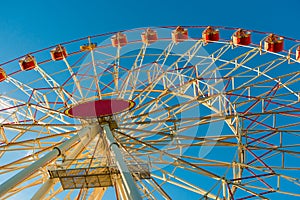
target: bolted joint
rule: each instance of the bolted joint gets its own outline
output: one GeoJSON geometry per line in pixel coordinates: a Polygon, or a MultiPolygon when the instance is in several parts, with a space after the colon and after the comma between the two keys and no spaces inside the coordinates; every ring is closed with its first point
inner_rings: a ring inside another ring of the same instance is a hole
{"type": "Polygon", "coordinates": [[[55,148],[58,152],[58,155],[56,156],[58,156],[62,155],[62,151],[59,149],[61,148],[55,147],[52,149],[55,150],[55,148]]]}
{"type": "Polygon", "coordinates": [[[110,142],[109,148],[112,149],[112,145],[115,145],[119,148],[120,147],[118,143],[116,142],[112,142],[111,144],[110,142]]]}

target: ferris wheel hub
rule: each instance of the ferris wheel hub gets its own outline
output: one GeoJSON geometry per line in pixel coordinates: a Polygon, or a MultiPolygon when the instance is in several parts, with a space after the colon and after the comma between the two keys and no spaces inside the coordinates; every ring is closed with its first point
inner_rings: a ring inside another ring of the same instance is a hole
{"type": "Polygon", "coordinates": [[[135,106],[135,102],[131,100],[117,99],[100,99],[102,100],[89,101],[85,102],[72,106],[65,110],[65,114],[71,117],[76,118],[85,118],[87,119],[104,117],[111,116],[127,111],[131,109],[135,106]]]}

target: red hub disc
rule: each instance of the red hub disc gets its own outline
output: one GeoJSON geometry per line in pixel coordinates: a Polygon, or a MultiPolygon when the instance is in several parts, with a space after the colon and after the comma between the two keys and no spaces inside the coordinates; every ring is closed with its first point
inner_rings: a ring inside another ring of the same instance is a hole
{"type": "Polygon", "coordinates": [[[135,106],[135,102],[131,100],[113,99],[105,99],[103,100],[98,100],[86,102],[73,106],[65,110],[65,114],[71,117],[78,118],[96,118],[114,115],[131,109],[135,106]]]}

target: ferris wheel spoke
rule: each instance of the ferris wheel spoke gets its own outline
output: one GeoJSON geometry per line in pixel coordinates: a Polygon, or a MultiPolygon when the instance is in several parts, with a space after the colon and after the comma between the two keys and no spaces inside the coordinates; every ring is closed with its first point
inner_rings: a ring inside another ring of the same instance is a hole
{"type": "MultiPolygon", "coordinates": [[[[94,53],[95,55],[94,49],[91,49],[90,52],[92,60],[93,70],[94,80],[96,88],[98,98],[101,99],[102,99],[102,95],[100,87],[100,83],[97,72],[95,56],[94,53]]],[[[91,42],[89,37],[89,43],[91,46],[91,42]]]]}
{"type": "MultiPolygon", "coordinates": [[[[8,150],[10,150],[6,148],[13,146],[25,146],[23,147],[27,148],[31,146],[36,149],[38,150],[40,148],[44,148],[44,146],[40,146],[44,143],[41,141],[46,140],[53,138],[57,138],[67,136],[71,134],[73,134],[77,132],[78,131],[70,131],[68,132],[60,133],[53,135],[46,136],[40,137],[38,137],[34,139],[25,140],[21,141],[17,141],[13,140],[9,142],[9,143],[5,145],[1,145],[0,148],[0,149],[5,148],[8,150]],[[39,144],[39,147],[36,147],[37,144],[39,144]]],[[[47,133],[46,133],[47,135],[49,134],[47,133]]],[[[40,131],[39,133],[41,134],[40,131]]],[[[50,144],[49,142],[48,144],[50,144]]],[[[32,134],[32,131],[31,132],[32,134]]]]}
{"type": "MultiPolygon", "coordinates": [[[[280,153],[281,154],[285,154],[297,157],[300,153],[300,152],[296,151],[288,150],[284,150],[280,149],[277,147],[268,147],[256,145],[249,145],[249,149],[254,150],[268,150],[263,154],[261,155],[265,156],[266,152],[271,152],[269,151],[276,152],[278,153],[274,154],[276,153],[273,154],[276,155],[280,153]]],[[[291,145],[287,146],[280,147],[283,148],[290,149],[288,148],[298,147],[298,145],[291,145]]],[[[280,164],[283,165],[284,165],[284,163],[280,164]]],[[[259,160],[255,160],[256,162],[259,160]]],[[[267,159],[270,157],[265,158],[267,159]]],[[[278,161],[282,162],[281,160],[278,161]]],[[[250,162],[252,162],[251,160],[250,162]]],[[[280,166],[279,164],[278,166],[280,166]]]]}
{"type": "Polygon", "coordinates": [[[190,191],[197,194],[203,195],[208,197],[212,199],[219,199],[218,197],[199,187],[182,179],[182,178],[177,176],[172,173],[170,173],[161,169],[156,169],[159,171],[163,174],[162,176],[156,175],[156,173],[152,175],[153,177],[154,178],[158,180],[164,181],[168,184],[171,184],[183,189],[186,190],[190,191]]]}
{"type": "MultiPolygon", "coordinates": [[[[214,71],[216,66],[214,66],[216,61],[221,58],[221,56],[227,52],[230,48],[230,45],[226,44],[222,46],[200,61],[201,62],[196,63],[196,66],[202,66],[199,64],[203,64],[205,61],[209,60],[208,64],[206,65],[204,65],[204,69],[198,74],[198,77],[206,77],[208,74],[208,76],[214,71]]],[[[218,68],[218,65],[217,66],[218,68]]]]}
{"type": "MultiPolygon", "coordinates": [[[[229,61],[227,60],[223,60],[223,59],[219,57],[218,61],[224,63],[218,66],[213,70],[215,71],[219,70],[220,71],[224,71],[227,73],[223,76],[225,77],[229,77],[233,75],[232,74],[242,67],[248,62],[254,58],[259,52],[260,51],[256,48],[254,48],[242,54],[237,56],[238,57],[233,58],[229,61]],[[227,65],[234,65],[234,68],[229,68],[227,69],[225,68],[229,66],[227,65]],[[229,72],[226,72],[227,71],[229,72]]],[[[243,74],[247,72],[245,72],[240,72],[240,74],[243,74]]],[[[207,74],[209,73],[204,73],[207,74]]]]}
{"type": "MultiPolygon", "coordinates": [[[[155,103],[161,99],[162,98],[167,96],[171,96],[168,98],[176,98],[174,93],[168,93],[168,89],[161,91],[158,97],[154,99],[152,98],[148,101],[144,103],[140,102],[140,104],[139,106],[135,108],[130,111],[129,110],[129,114],[136,112],[143,108],[145,109],[142,111],[141,111],[142,113],[136,116],[131,116],[129,115],[131,119],[138,118],[136,117],[148,115],[150,113],[155,113],[164,110],[164,111],[170,107],[178,107],[181,105],[179,104],[178,104],[174,106],[171,105],[167,108],[163,108],[159,109],[159,107],[155,109],[157,110],[148,111],[148,114],[143,113],[150,108],[148,107],[155,105],[155,103]]],[[[187,98],[193,98],[188,96],[187,96],[187,98]]],[[[184,102],[181,104],[185,104],[184,102]]],[[[150,92],[149,90],[149,92],[148,95],[150,92]]]]}
{"type": "MultiPolygon", "coordinates": [[[[264,80],[266,81],[261,81],[254,84],[250,84],[250,85],[239,88],[239,90],[233,90],[230,92],[237,91],[244,89],[247,90],[248,94],[243,97],[247,97],[246,96],[249,98],[253,98],[255,97],[251,96],[251,92],[250,88],[252,87],[256,87],[258,88],[261,84],[261,87],[266,87],[262,85],[265,85],[263,84],[269,83],[273,80],[269,81],[271,80],[264,80]]],[[[280,85],[281,86],[277,89],[283,90],[281,89],[284,88],[290,90],[287,86],[289,85],[284,84],[279,81],[277,81],[275,80],[276,85],[280,85]]],[[[280,98],[281,102],[285,96],[290,96],[290,94],[279,94],[281,95],[276,95],[276,98],[280,98]]],[[[296,95],[293,91],[292,93],[297,97],[295,98],[298,98],[297,93],[296,95]]],[[[293,99],[289,100],[293,103],[295,103],[295,100],[291,100],[293,99]]],[[[269,88],[272,88],[272,86],[269,86],[269,88]]],[[[285,101],[287,101],[286,98],[285,101]]],[[[280,77],[279,79],[281,79],[280,77]]]]}
{"type": "MultiPolygon", "coordinates": [[[[48,197],[45,198],[45,200],[50,200],[54,198],[59,195],[59,194],[63,192],[63,190],[62,186],[58,186],[58,188],[52,191],[51,192],[48,196],[48,197]]],[[[71,193],[74,191],[69,191],[69,193],[65,196],[69,197],[70,196],[70,192],[71,193]]]]}
{"type": "MultiPolygon", "coordinates": [[[[169,185],[171,181],[172,183],[170,184],[174,184],[178,186],[180,186],[175,183],[179,183],[181,187],[182,186],[185,186],[182,188],[189,190],[193,190],[193,192],[200,194],[205,195],[209,193],[206,191],[205,191],[197,186],[189,183],[187,176],[185,181],[180,177],[176,175],[176,171],[180,170],[178,169],[183,169],[191,172],[195,175],[199,174],[198,173],[198,170],[196,170],[188,165],[187,166],[183,165],[178,165],[178,163],[176,161],[172,163],[167,162],[166,164],[170,165],[168,166],[172,166],[175,168],[171,171],[166,171],[158,167],[154,167],[154,170],[157,170],[157,172],[155,171],[153,176],[154,178],[162,180],[158,175],[158,172],[163,174],[163,179],[165,182],[163,183],[168,183],[169,185]],[[172,182],[172,179],[174,179],[174,182],[172,182]],[[197,192],[195,192],[194,188],[195,190],[196,188],[197,192]]],[[[212,187],[215,187],[218,183],[220,181],[217,181],[215,185],[212,187]]]]}
{"type": "MultiPolygon", "coordinates": [[[[203,148],[208,147],[212,147],[217,149],[220,148],[237,149],[238,145],[237,145],[232,142],[227,142],[217,141],[206,139],[204,141],[198,142],[188,145],[180,144],[180,142],[168,141],[164,141],[160,140],[155,143],[155,140],[144,140],[146,141],[151,145],[163,150],[167,152],[173,152],[174,156],[180,157],[184,156],[182,152],[189,150],[203,148]],[[174,153],[174,151],[178,151],[178,153],[174,153]]],[[[215,162],[198,164],[200,163],[191,163],[194,165],[205,168],[206,167],[223,167],[228,166],[223,163],[217,163],[217,161],[215,162]]],[[[154,153],[145,149],[147,148],[145,147],[134,147],[135,143],[126,143],[128,149],[129,149],[133,152],[137,152],[142,151],[140,152],[154,153]]],[[[165,164],[164,162],[160,161],[156,161],[155,162],[155,157],[153,157],[154,160],[152,162],[156,164],[165,164]]],[[[183,140],[185,141],[180,141],[183,142],[191,142],[188,140],[183,140]]]]}
{"type": "Polygon", "coordinates": [[[114,90],[117,91],[119,90],[119,69],[121,56],[120,52],[121,54],[121,46],[118,46],[116,49],[116,54],[114,58],[113,71],[113,81],[112,81],[114,84],[114,90]]]}
{"type": "MultiPolygon", "coordinates": [[[[1,110],[1,112],[7,112],[8,114],[7,118],[2,121],[2,125],[7,123],[12,124],[28,123],[37,121],[36,115],[39,114],[43,113],[45,114],[44,119],[48,117],[53,117],[51,118],[56,119],[61,122],[66,123],[65,121],[60,118],[54,117],[53,113],[57,113],[57,111],[53,109],[50,109],[41,105],[29,103],[23,102],[25,103],[20,102],[20,104],[17,104],[17,100],[13,100],[12,103],[14,104],[12,104],[8,102],[5,104],[10,106],[6,108],[1,110]],[[15,122],[10,121],[12,115],[13,116],[14,116],[13,121],[15,122]]],[[[61,115],[61,112],[57,114],[61,115]]],[[[51,126],[50,129],[52,130],[51,126]]],[[[42,119],[43,118],[39,119],[42,120],[42,119]]]]}
{"type": "Polygon", "coordinates": [[[76,100],[70,96],[70,95],[67,91],[62,88],[60,84],[56,81],[47,73],[40,67],[38,65],[37,70],[40,74],[42,78],[43,77],[48,84],[50,88],[54,88],[53,89],[56,94],[62,101],[67,103],[66,100],[67,99],[63,96],[65,95],[70,99],[72,103],[76,103],[76,100]]]}
{"type": "MultiPolygon", "coordinates": [[[[146,106],[148,106],[152,103],[155,102],[161,98],[167,95],[169,95],[170,93],[166,93],[168,91],[164,90],[158,98],[152,100],[147,102],[148,103],[142,104],[144,103],[140,104],[140,106],[130,111],[132,113],[137,110],[146,106]]],[[[180,86],[181,87],[187,87],[187,88],[191,86],[191,85],[189,82],[188,84],[180,86]]],[[[207,98],[212,98],[216,96],[214,95],[212,95],[207,98]]],[[[176,91],[172,91],[174,92],[172,94],[171,92],[172,95],[173,94],[174,96],[176,91]]],[[[194,98],[192,97],[188,97],[187,95],[187,98],[194,98]]],[[[144,108],[144,110],[148,109],[146,108],[148,107],[144,108]]],[[[221,95],[220,93],[217,95],[221,95]]],[[[179,89],[175,89],[177,90],[179,89]]],[[[219,107],[221,107],[220,105],[219,107]]],[[[149,92],[148,93],[149,95],[149,92]]]]}
{"type": "MultiPolygon", "coordinates": [[[[5,195],[5,198],[8,198],[12,196],[17,194],[22,191],[29,188],[40,185],[41,183],[42,185],[42,180],[38,180],[40,181],[32,181],[31,183],[27,183],[24,187],[24,185],[22,186],[17,187],[19,188],[13,188],[15,189],[11,190],[9,194],[5,195]]],[[[31,177],[30,177],[29,181],[31,179],[38,178],[35,176],[31,177]]]]}
{"type": "MultiPolygon", "coordinates": [[[[203,46],[203,44],[202,40],[198,40],[195,44],[190,47],[185,53],[181,54],[177,60],[175,61],[169,66],[164,67],[165,64],[169,56],[173,54],[167,53],[164,60],[161,65],[161,68],[166,68],[166,71],[172,70],[176,70],[177,72],[177,74],[179,74],[181,69],[185,69],[193,58],[196,56],[199,51],[203,46]],[[181,67],[179,67],[179,63],[183,61],[184,63],[185,64],[181,67]]],[[[159,57],[160,59],[160,56],[159,57]]]]}
{"type": "MultiPolygon", "coordinates": [[[[143,102],[150,93],[151,91],[155,86],[156,85],[159,83],[160,79],[156,79],[156,80],[155,84],[153,81],[150,85],[152,86],[148,88],[143,89],[145,90],[143,91],[147,91],[146,95],[144,95],[144,99],[140,100],[139,102],[140,102],[142,106],[146,106],[143,103],[143,102]]],[[[188,88],[188,85],[185,84],[189,84],[188,82],[186,83],[181,83],[181,84],[180,88],[184,88],[184,87],[188,88]]],[[[162,94],[162,98],[165,95],[168,90],[165,89],[162,94]]],[[[177,80],[175,79],[172,80],[174,81],[169,83],[174,84],[174,82],[177,80]]],[[[164,85],[166,84],[163,84],[165,88],[170,88],[167,86],[164,85]]],[[[166,74],[168,72],[163,72],[163,74],[162,75],[166,74]]],[[[142,93],[139,93],[139,96],[141,96],[141,94],[144,92],[140,92],[142,93]]],[[[179,90],[178,86],[176,89],[177,90],[179,90]]],[[[179,79],[181,78],[177,79],[180,81],[179,79]]],[[[164,83],[166,82],[164,81],[163,81],[164,83]]],[[[135,99],[137,97],[136,95],[135,99]]],[[[162,77],[163,77],[163,76],[159,76],[162,77]]],[[[148,104],[150,103],[149,101],[148,104]]],[[[161,98],[160,96],[159,98],[161,98]]],[[[152,101],[154,101],[153,99],[152,101]]]]}
{"type": "MultiPolygon", "coordinates": [[[[188,162],[179,158],[177,158],[172,155],[157,148],[153,146],[148,144],[145,142],[141,141],[138,139],[134,137],[128,135],[122,132],[118,131],[115,131],[118,133],[135,141],[146,146],[155,150],[159,152],[161,152],[167,156],[173,159],[178,160],[178,161],[186,164],[190,165],[192,164],[188,162]]],[[[210,176],[214,179],[220,179],[220,177],[219,176],[208,171],[198,167],[194,166],[195,167],[201,171],[202,171],[202,173],[210,176]]]]}
{"type": "Polygon", "coordinates": [[[275,60],[260,66],[258,66],[252,71],[257,72],[257,76],[255,76],[249,80],[244,82],[239,86],[234,89],[240,89],[238,88],[244,87],[255,80],[259,78],[260,76],[265,75],[272,70],[276,68],[284,63],[286,63],[287,60],[283,58],[279,58],[275,60]],[[264,68],[263,70],[261,69],[264,68]]]}
{"type": "MultiPolygon", "coordinates": [[[[263,195],[273,192],[272,190],[268,189],[267,188],[267,193],[263,192],[260,193],[256,192],[253,191],[253,188],[249,189],[248,190],[247,186],[239,185],[241,184],[236,184],[232,183],[233,186],[239,189],[241,190],[239,191],[243,191],[245,196],[241,198],[239,198],[239,200],[251,198],[256,197],[258,197],[262,199],[268,199],[264,196],[263,195]]],[[[257,187],[256,188],[257,190],[257,187]]]]}
{"type": "Polygon", "coordinates": [[[66,115],[58,111],[53,109],[49,109],[49,108],[41,106],[37,104],[30,104],[29,106],[25,105],[24,107],[28,109],[28,107],[33,107],[37,113],[42,114],[44,115],[39,118],[35,117],[31,118],[31,119],[33,123],[38,120],[41,121],[46,120],[44,119],[50,118],[53,120],[51,121],[56,121],[61,123],[68,124],[68,123],[63,117],[63,115],[66,115]]]}
{"type": "MultiPolygon", "coordinates": [[[[160,63],[161,60],[161,67],[163,67],[167,60],[169,55],[172,53],[172,49],[174,48],[175,43],[171,42],[163,49],[163,50],[159,56],[158,54],[156,61],[154,62],[159,63],[160,63]]],[[[154,79],[156,78],[154,77],[153,77],[154,79]]]]}
{"type": "Polygon", "coordinates": [[[104,192],[108,189],[106,188],[94,188],[92,193],[91,194],[88,198],[88,200],[101,199],[102,199],[104,194],[106,193],[104,192]]]}
{"type": "MultiPolygon", "coordinates": [[[[226,115],[222,113],[216,113],[208,114],[205,116],[197,117],[199,116],[191,117],[176,117],[172,118],[176,113],[174,115],[162,114],[166,117],[158,117],[155,119],[150,119],[138,121],[134,122],[136,121],[125,123],[127,122],[118,124],[123,127],[125,127],[129,125],[142,125],[163,123],[167,122],[185,124],[192,122],[198,121],[200,126],[201,122],[207,123],[211,122],[215,122],[234,118],[239,115],[226,115]]],[[[193,106],[189,107],[183,109],[192,109],[195,107],[193,106]]],[[[253,116],[257,116],[259,114],[253,114],[253,116]]],[[[251,116],[251,114],[247,114],[249,115],[244,115],[247,116],[251,116]]],[[[265,114],[266,116],[266,112],[261,114],[265,114]]],[[[146,113],[147,115],[149,114],[147,113],[146,113]]],[[[180,111],[179,114],[181,113],[180,111]]]]}
{"type": "MultiPolygon", "coordinates": [[[[139,147],[135,148],[131,145],[133,145],[136,143],[129,144],[125,143],[123,143],[127,145],[123,147],[127,149],[126,150],[131,152],[132,154],[137,155],[137,158],[141,157],[141,160],[144,157],[148,157],[148,158],[153,164],[158,165],[166,165],[170,164],[170,161],[167,161],[161,157],[161,152],[157,152],[152,149],[147,149],[144,147],[139,147]],[[141,155],[137,154],[141,151],[145,152],[141,155]]],[[[214,158],[208,159],[210,158],[204,158],[192,155],[190,155],[178,154],[179,157],[189,161],[192,165],[195,165],[201,167],[214,167],[218,168],[222,167],[227,168],[232,166],[232,165],[231,161],[225,161],[217,160],[214,158]]],[[[185,146],[188,148],[193,148],[198,146],[203,146],[203,142],[199,145],[196,142],[195,144],[187,145],[182,145],[178,147],[177,146],[172,149],[171,149],[165,146],[169,144],[164,145],[165,148],[164,151],[172,151],[179,148],[185,148],[181,146],[185,146]]],[[[264,170],[264,168],[249,165],[243,164],[243,167],[247,167],[252,168],[258,170],[264,170]]],[[[193,171],[193,170],[197,172],[199,170],[191,168],[190,170],[193,171]]],[[[154,145],[154,140],[153,142],[149,142],[149,143],[154,145]]],[[[218,144],[214,147],[218,148],[218,144]]],[[[227,146],[225,147],[229,147],[231,146],[227,146]]]]}
{"type": "MultiPolygon", "coordinates": [[[[19,131],[25,133],[35,133],[39,135],[48,135],[45,137],[55,137],[61,135],[59,134],[68,133],[72,133],[71,130],[72,129],[74,132],[74,128],[68,129],[66,128],[69,127],[76,127],[81,128],[82,126],[83,125],[67,124],[68,125],[62,124],[54,124],[52,125],[40,123],[41,124],[22,124],[8,123],[6,124],[2,124],[2,133],[4,139],[5,137],[6,139],[5,132],[8,130],[15,131],[19,131]],[[35,130],[33,129],[38,128],[39,126],[40,130],[35,130]],[[51,132],[55,133],[56,134],[51,134],[51,132]]],[[[7,144],[9,143],[7,139],[5,141],[6,145],[7,144]]],[[[39,139],[39,136],[35,138],[36,140],[39,139]]],[[[14,142],[12,141],[14,140],[10,140],[10,143],[14,142]]]]}
{"type": "MultiPolygon", "coordinates": [[[[163,130],[171,133],[172,131],[177,132],[182,132],[194,127],[206,124],[219,122],[225,120],[230,120],[234,118],[234,116],[227,115],[213,114],[202,117],[189,117],[191,118],[179,117],[173,118],[167,114],[164,114],[164,116],[158,117],[156,116],[158,120],[152,120],[151,118],[145,119],[141,119],[137,122],[134,122],[119,124],[126,129],[129,129],[125,126],[132,125],[137,125],[136,129],[145,130],[149,128],[150,126],[152,130],[157,130],[158,132],[163,131],[163,130]],[[152,128],[155,124],[159,129],[152,128]],[[164,128],[161,127],[163,124],[164,128]]],[[[186,107],[188,108],[183,108],[187,110],[194,108],[192,107],[186,107]]],[[[175,112],[174,117],[176,114],[175,112]]],[[[178,113],[181,114],[183,113],[178,113]]]]}
{"type": "Polygon", "coordinates": [[[28,97],[28,99],[23,99],[23,101],[28,101],[33,100],[37,103],[43,104],[44,98],[43,94],[35,89],[34,89],[28,85],[19,81],[18,80],[11,77],[9,77],[8,80],[11,83],[28,97]]]}
{"type": "Polygon", "coordinates": [[[157,198],[154,196],[153,192],[150,191],[151,188],[147,185],[141,181],[139,181],[138,188],[142,194],[142,198],[144,198],[156,200],[157,198]]]}
{"type": "Polygon", "coordinates": [[[138,80],[139,74],[140,76],[140,71],[143,65],[143,61],[146,53],[147,47],[147,45],[143,44],[143,45],[136,56],[135,60],[131,68],[130,67],[130,72],[126,78],[125,77],[126,83],[121,87],[120,96],[124,96],[125,94],[121,91],[125,91],[127,90],[129,85],[128,86],[129,81],[131,86],[132,87],[131,92],[132,93],[128,94],[130,99],[134,95],[134,91],[137,89],[136,87],[138,80]]]}
{"type": "MultiPolygon", "coordinates": [[[[203,104],[211,99],[216,97],[216,95],[211,96],[202,98],[196,98],[188,97],[190,98],[186,101],[179,103],[171,105],[167,105],[169,106],[165,108],[160,108],[144,113],[131,116],[127,119],[129,120],[130,119],[134,120],[141,117],[147,116],[151,114],[154,114],[162,112],[174,112],[180,109],[181,108],[185,108],[191,105],[195,105],[195,103],[199,104],[203,104]]],[[[133,113],[137,110],[132,110],[132,114],[133,113]]],[[[122,122],[126,122],[127,121],[126,117],[125,120],[122,122]]],[[[152,103],[148,102],[147,105],[148,105],[152,103]]],[[[144,107],[144,104],[142,104],[141,107],[144,107]]]]}
{"type": "Polygon", "coordinates": [[[72,68],[70,64],[69,63],[66,58],[63,59],[65,64],[66,65],[71,77],[72,77],[73,80],[76,86],[78,91],[79,91],[81,99],[82,97],[83,99],[83,95],[81,87],[79,82],[76,76],[76,73],[74,73],[72,68]]]}
{"type": "MultiPolygon", "coordinates": [[[[168,57],[172,50],[174,46],[174,43],[170,43],[162,52],[158,57],[155,62],[155,63],[159,63],[160,60],[162,60],[162,64],[161,62],[160,67],[161,69],[167,60],[168,58],[168,57]]],[[[148,86],[144,88],[144,91],[150,91],[150,90],[154,89],[155,85],[159,83],[159,81],[164,77],[161,74],[157,73],[158,74],[153,73],[153,77],[152,79],[153,81],[148,86]]],[[[134,100],[140,97],[143,93],[144,92],[140,92],[131,99],[134,100]]],[[[140,100],[141,104],[143,101],[140,100]]],[[[145,94],[149,94],[149,92],[148,93],[145,94]]],[[[158,65],[153,65],[156,66],[158,65]]],[[[133,89],[132,91],[134,91],[133,89]]],[[[145,98],[144,99],[145,101],[145,98]]]]}
{"type": "Polygon", "coordinates": [[[151,177],[150,181],[146,180],[146,182],[154,189],[150,192],[153,193],[157,191],[159,192],[161,196],[168,200],[171,200],[172,199],[163,188],[162,189],[163,184],[159,184],[155,179],[151,177]]]}
{"type": "Polygon", "coordinates": [[[48,179],[47,181],[43,183],[43,184],[39,189],[32,197],[31,199],[34,200],[36,200],[40,199],[45,198],[45,197],[58,182],[58,180],[56,179],[48,179]]]}
{"type": "Polygon", "coordinates": [[[1,174],[5,174],[9,172],[14,172],[12,171],[18,170],[24,168],[26,168],[33,160],[37,160],[35,159],[40,157],[39,156],[44,154],[46,152],[52,149],[57,145],[61,144],[63,142],[59,142],[59,143],[54,144],[47,147],[45,147],[39,151],[33,152],[33,153],[29,155],[25,155],[25,157],[21,158],[15,158],[17,159],[9,163],[7,163],[1,166],[1,169],[4,170],[1,174]],[[22,166],[21,167],[17,166],[16,165],[18,164],[26,164],[22,166]]]}

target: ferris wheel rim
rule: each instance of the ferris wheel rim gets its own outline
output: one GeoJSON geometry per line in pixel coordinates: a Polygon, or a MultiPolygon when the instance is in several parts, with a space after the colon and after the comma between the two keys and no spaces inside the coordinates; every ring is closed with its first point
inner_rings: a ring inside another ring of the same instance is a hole
{"type": "MultiPolygon", "coordinates": [[[[9,63],[20,59],[25,57],[25,56],[29,54],[33,55],[39,52],[49,50],[58,46],[59,45],[64,45],[80,41],[84,41],[99,37],[106,36],[111,36],[120,32],[125,32],[125,34],[128,30],[128,29],[123,29],[125,30],[114,31],[98,34],[93,35],[91,36],[87,36],[72,40],[65,42],[55,44],[35,51],[29,52],[23,55],[17,57],[13,59],[0,63],[0,67],[5,65],[9,63]]],[[[131,32],[134,31],[141,30],[145,30],[148,28],[153,28],[157,29],[162,28],[175,28],[179,26],[171,25],[173,26],[156,26],[144,27],[132,29],[129,30],[131,32]]],[[[240,27],[236,27],[220,26],[216,25],[212,27],[214,27],[219,29],[236,31],[242,28],[240,27]]],[[[259,31],[252,29],[246,29],[245,27],[245,30],[267,36],[269,34],[273,34],[273,32],[269,32],[259,31]]],[[[209,26],[209,25],[184,25],[181,27],[186,28],[203,28],[203,29],[209,26]]],[[[287,40],[293,41],[299,43],[300,45],[300,39],[293,38],[284,36],[280,36],[287,40]]],[[[228,42],[231,41],[229,40],[231,39],[224,40],[228,42]]],[[[251,46],[249,45],[242,45],[245,46],[251,46]]]]}
{"type": "MultiPolygon", "coordinates": [[[[284,55],[276,53],[274,54],[277,56],[285,57],[284,56],[284,55]]],[[[228,45],[231,43],[227,42],[223,42],[224,45],[228,45]]],[[[41,49],[44,51],[45,50],[49,50],[50,48],[50,47],[45,49],[41,49]]],[[[236,179],[233,179],[233,181],[239,181],[237,177],[236,179]]],[[[206,27],[202,27],[200,28],[204,28],[206,27]]],[[[256,47],[252,47],[250,48],[254,48],[256,47]]],[[[94,36],[89,37],[91,38],[94,36]]],[[[64,43],[63,43],[61,44],[66,44],[64,43]]],[[[135,139],[133,138],[132,138],[133,140],[135,139]]],[[[6,64],[5,62],[4,65],[6,64]]],[[[142,30],[144,30],[143,28],[142,30]]],[[[234,30],[236,30],[235,28],[234,30]]],[[[221,41],[220,43],[222,43],[221,41]]],[[[295,61],[294,59],[293,61],[295,61]]],[[[270,77],[269,78],[270,80],[270,77]]],[[[276,80],[275,81],[276,83],[276,80]]],[[[122,135],[122,132],[121,133],[122,135]]]]}

